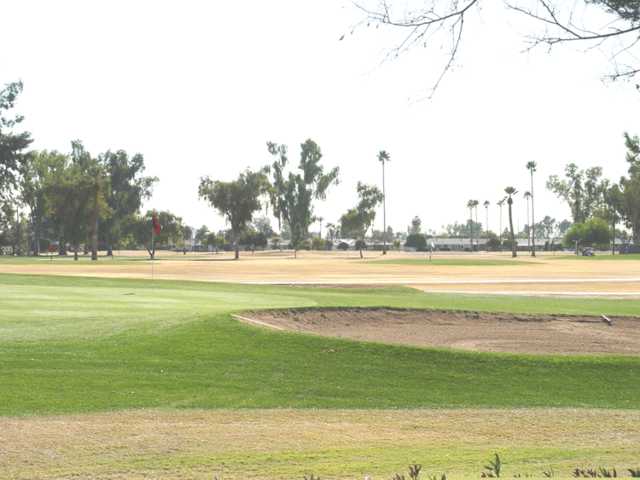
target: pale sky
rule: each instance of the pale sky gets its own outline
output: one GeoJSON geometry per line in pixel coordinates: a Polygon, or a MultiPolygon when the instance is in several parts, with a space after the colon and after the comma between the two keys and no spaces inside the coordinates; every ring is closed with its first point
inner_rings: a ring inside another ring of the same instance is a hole
{"type": "MultiPolygon", "coordinates": [[[[26,116],[25,125],[35,136],[35,148],[69,151],[71,140],[80,139],[94,155],[111,148],[143,153],[149,174],[161,178],[147,207],[172,210],[190,225],[222,228],[225,222],[196,195],[200,176],[230,181],[245,167],[258,168],[271,161],[264,144],[269,140],[289,145],[292,162],[297,164],[299,144],[311,137],[322,147],[326,169],[340,165],[341,181],[317,207],[315,213],[334,223],[356,200],[356,182],[381,183],[381,171],[375,155],[383,148],[392,154],[387,170],[388,224],[404,231],[414,215],[421,216],[424,227],[437,230],[444,224],[465,221],[467,199],[491,200],[490,227],[497,231],[497,202],[508,185],[527,191],[529,177],[524,165],[530,160],[538,161],[536,218],[550,215],[560,220],[569,216],[568,209],[543,188],[549,174],[562,174],[565,164],[572,161],[583,167],[599,165],[616,181],[626,171],[622,132],[640,133],[637,117],[640,96],[632,82],[607,83],[600,80],[610,67],[602,53],[559,47],[550,54],[542,50],[524,54],[524,36],[537,26],[509,15],[499,2],[468,18],[466,37],[455,70],[448,75],[432,101],[424,98],[443,64],[433,51],[416,50],[396,60],[382,61],[398,35],[381,29],[349,30],[363,16],[350,2],[341,0],[205,1],[113,1],[109,2],[2,0],[3,47],[0,51],[0,84],[21,79],[25,88],[16,110],[26,116]]],[[[519,198],[515,211],[517,225],[525,224],[525,202],[519,198]]],[[[381,229],[381,211],[375,223],[381,229]]]]}

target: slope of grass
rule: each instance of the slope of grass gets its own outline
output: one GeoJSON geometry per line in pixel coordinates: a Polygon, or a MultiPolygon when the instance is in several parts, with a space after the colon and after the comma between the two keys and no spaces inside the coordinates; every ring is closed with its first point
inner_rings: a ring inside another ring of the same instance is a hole
{"type": "Polygon", "coordinates": [[[640,357],[536,357],[461,352],[369,344],[269,331],[240,324],[232,319],[229,313],[249,308],[316,306],[386,306],[520,312],[640,315],[640,304],[633,300],[577,299],[544,299],[428,294],[401,287],[377,290],[227,285],[187,282],[128,280],[0,275],[0,384],[2,388],[1,415],[98,411],[144,407],[193,408],[300,408],[522,407],[526,406],[640,408],[640,357]]]}

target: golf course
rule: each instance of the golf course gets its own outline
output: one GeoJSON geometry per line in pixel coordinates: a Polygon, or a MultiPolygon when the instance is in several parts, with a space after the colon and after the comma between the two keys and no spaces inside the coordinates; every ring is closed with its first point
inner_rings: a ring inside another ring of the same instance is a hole
{"type": "MultiPolygon", "coordinates": [[[[22,273],[0,273],[0,385],[0,470],[4,478],[301,478],[311,474],[325,478],[389,478],[417,462],[429,474],[447,473],[448,478],[477,477],[496,452],[503,461],[503,474],[541,476],[552,468],[555,477],[569,477],[576,467],[616,467],[621,473],[640,466],[640,356],[614,353],[545,354],[418,346],[343,338],[249,324],[240,320],[261,311],[285,312],[345,309],[378,309],[489,314],[577,316],[598,320],[603,313],[614,320],[612,328],[599,322],[587,327],[616,329],[616,323],[640,321],[640,305],[636,297],[584,297],[537,295],[455,294],[393,284],[375,286],[225,283],[215,268],[244,272],[253,262],[205,262],[202,258],[176,259],[156,260],[156,270],[178,268],[181,275],[191,267],[199,279],[206,264],[215,281],[115,278],[111,269],[126,268],[145,275],[150,263],[141,259],[103,260],[94,264],[56,259],[0,260],[0,272],[21,269],[22,273]],[[57,262],[58,268],[45,275],[41,271],[57,262]],[[94,275],[102,267],[107,275],[94,275]]],[[[463,269],[484,270],[490,279],[494,269],[514,269],[534,279],[545,267],[529,260],[499,261],[474,257],[417,266],[414,258],[368,262],[376,268],[446,268],[454,278],[463,269]]],[[[609,263],[636,270],[634,258],[612,262],[556,261],[593,269],[596,278],[609,263]]],[[[317,269],[326,271],[328,262],[359,272],[366,260],[326,256],[317,269]]],[[[314,270],[314,259],[268,259],[314,270]]],[[[414,281],[425,282],[434,275],[428,272],[414,281]]]]}

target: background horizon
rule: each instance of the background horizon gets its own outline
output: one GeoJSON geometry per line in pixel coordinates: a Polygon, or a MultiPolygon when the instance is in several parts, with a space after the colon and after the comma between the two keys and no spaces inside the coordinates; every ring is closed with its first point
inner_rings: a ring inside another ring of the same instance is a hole
{"type": "MultiPolygon", "coordinates": [[[[631,82],[602,83],[609,66],[602,52],[557,48],[550,54],[540,50],[522,54],[528,23],[514,23],[501,7],[491,7],[473,15],[456,67],[445,79],[433,100],[424,98],[440,67],[439,59],[418,49],[395,60],[381,61],[398,40],[395,33],[358,28],[352,35],[350,29],[363,15],[347,1],[311,2],[279,1],[264,5],[258,2],[214,6],[194,1],[183,9],[166,2],[113,3],[100,7],[71,0],[58,5],[29,0],[7,5],[6,36],[17,39],[11,49],[0,51],[0,85],[20,79],[26,86],[16,105],[35,141],[31,148],[69,151],[71,140],[79,139],[94,156],[108,149],[143,153],[148,173],[160,179],[144,208],[168,209],[182,217],[187,225],[218,230],[225,226],[220,216],[196,195],[200,176],[229,181],[246,167],[257,168],[272,161],[265,147],[268,140],[289,145],[291,164],[297,163],[300,143],[310,137],[321,146],[325,168],[341,166],[341,184],[330,189],[326,201],[317,203],[316,214],[333,223],[356,202],[356,182],[381,185],[381,168],[375,156],[381,148],[392,154],[387,169],[387,223],[396,231],[405,231],[414,215],[422,219],[423,230],[440,231],[445,224],[467,222],[467,200],[491,201],[489,227],[497,232],[497,201],[504,196],[503,189],[510,184],[522,192],[530,188],[526,162],[536,160],[536,221],[548,214],[560,221],[571,216],[566,205],[543,187],[550,174],[562,175],[566,164],[573,161],[583,168],[602,165],[605,177],[617,180],[626,172],[622,132],[640,133],[634,115],[640,96],[631,82]],[[40,35],[25,37],[24,32],[35,30],[40,35]]],[[[523,229],[527,206],[520,195],[514,206],[514,228],[523,229]]],[[[373,228],[382,229],[381,211],[373,228]]],[[[484,224],[484,208],[480,206],[478,220],[484,224]]]]}

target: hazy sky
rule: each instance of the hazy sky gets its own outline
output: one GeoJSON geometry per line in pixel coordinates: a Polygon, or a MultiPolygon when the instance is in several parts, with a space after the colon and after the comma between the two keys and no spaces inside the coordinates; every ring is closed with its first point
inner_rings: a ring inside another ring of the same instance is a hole
{"type": "MultiPolygon", "coordinates": [[[[548,214],[562,220],[569,210],[544,189],[545,179],[573,161],[584,167],[601,165],[614,180],[625,172],[623,131],[640,133],[637,117],[640,96],[632,83],[602,83],[609,66],[602,52],[559,48],[550,55],[541,50],[523,55],[524,37],[536,25],[516,19],[497,2],[468,18],[468,33],[455,70],[445,80],[433,100],[424,99],[442,64],[433,51],[416,50],[400,59],[383,62],[384,54],[398,39],[395,33],[363,28],[350,35],[350,28],[363,14],[344,0],[203,1],[112,1],[108,2],[3,0],[3,47],[0,51],[0,83],[21,79],[26,87],[17,107],[36,140],[34,147],[69,151],[71,139],[80,139],[95,154],[110,148],[144,153],[148,173],[161,178],[147,207],[172,210],[194,226],[223,227],[223,220],[196,195],[200,176],[229,180],[246,167],[257,168],[271,161],[264,144],[269,140],[289,144],[292,160],[297,161],[300,142],[312,137],[321,146],[326,167],[341,166],[341,182],[315,212],[332,222],[356,202],[356,182],[381,182],[377,151],[385,148],[392,156],[387,172],[388,224],[401,230],[418,214],[426,227],[439,230],[442,224],[465,221],[467,199],[497,201],[507,185],[528,190],[527,160],[538,161],[536,217],[548,214]]],[[[524,200],[516,203],[516,223],[524,225],[524,200]]],[[[497,207],[491,206],[490,227],[497,230],[497,207]]]]}

